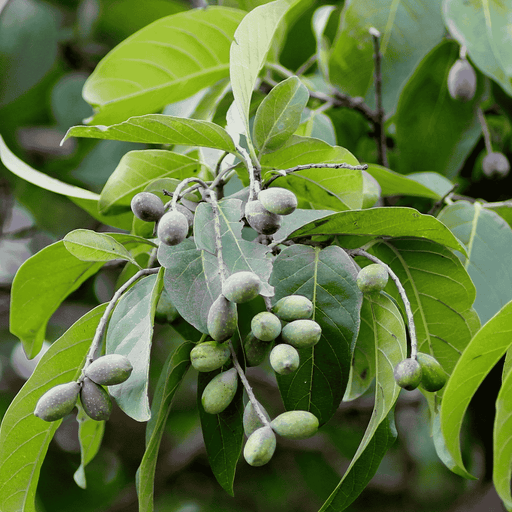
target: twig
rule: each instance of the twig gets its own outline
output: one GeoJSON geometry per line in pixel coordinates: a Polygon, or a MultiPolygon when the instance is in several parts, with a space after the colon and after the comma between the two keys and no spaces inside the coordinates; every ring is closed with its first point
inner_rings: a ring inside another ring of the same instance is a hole
{"type": "MultiPolygon", "coordinates": [[[[214,186],[212,182],[211,186],[216,188],[217,198],[221,200],[224,196],[224,191],[222,182],[219,179],[214,186]]],[[[216,165],[215,172],[216,179],[218,177],[221,171],[221,167],[222,163],[225,158],[229,153],[230,152],[224,152],[219,159],[216,165]]]]}
{"type": "Polygon", "coordinates": [[[445,202],[448,199],[452,197],[454,191],[459,187],[459,183],[455,183],[452,187],[442,198],[437,201],[427,213],[433,216],[436,212],[445,202]]]}
{"type": "Polygon", "coordinates": [[[204,189],[208,189],[208,185],[204,181],[199,178],[195,177],[190,177],[192,178],[187,178],[180,182],[180,183],[175,190],[172,196],[171,207],[169,207],[173,210],[176,208],[177,202],[183,194],[182,195],[182,191],[187,184],[195,182],[198,183],[199,187],[203,187],[204,189]]]}
{"type": "Polygon", "coordinates": [[[296,70],[295,75],[299,76],[304,74],[317,60],[317,56],[318,55],[314,54],[313,55],[309,57],[309,59],[296,70]]]}
{"type": "Polygon", "coordinates": [[[208,195],[204,197],[210,204],[212,208],[213,212],[214,219],[215,243],[218,263],[220,272],[221,284],[229,277],[229,273],[227,268],[223,259],[222,248],[222,238],[220,220],[220,216],[215,190],[208,190],[208,195]]]}
{"type": "Polygon", "coordinates": [[[482,130],[483,133],[486,150],[488,154],[493,152],[490,133],[485,117],[481,108],[482,107],[478,107],[477,111],[479,120],[482,130]]]}
{"type": "Polygon", "coordinates": [[[249,202],[255,199],[261,189],[261,169],[257,168],[253,163],[249,155],[246,150],[242,147],[237,145],[236,148],[240,155],[241,155],[248,170],[250,178],[250,183],[249,202]]]}

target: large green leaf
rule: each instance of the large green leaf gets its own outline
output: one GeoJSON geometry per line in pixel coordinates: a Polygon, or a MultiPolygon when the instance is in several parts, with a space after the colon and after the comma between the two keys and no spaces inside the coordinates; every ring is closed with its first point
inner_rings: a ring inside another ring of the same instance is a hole
{"type": "Polygon", "coordinates": [[[319,70],[322,76],[327,81],[329,77],[329,59],[330,55],[329,48],[329,41],[324,35],[330,16],[336,10],[336,6],[332,5],[324,5],[316,9],[312,17],[311,24],[316,43],[316,59],[319,70]]]}
{"type": "Polygon", "coordinates": [[[13,281],[11,294],[10,317],[10,331],[22,341],[26,353],[29,358],[35,357],[39,352],[45,337],[46,325],[53,314],[67,296],[101,268],[102,263],[81,261],[67,251],[63,241],[59,241],[43,249],[23,263],[19,269],[13,281]]]}
{"type": "Polygon", "coordinates": [[[101,305],[85,315],[69,328],[64,335],[54,342],[44,355],[33,373],[12,402],[4,416],[0,429],[0,509],[4,512],[36,512],[34,500],[41,467],[49,444],[61,421],[48,423],[34,416],[33,412],[37,402],[44,393],[56,385],[77,379],[98,324],[107,305],[101,305]]]}
{"type": "Polygon", "coordinates": [[[477,289],[477,294],[474,306],[482,322],[486,322],[499,310],[512,299],[512,228],[497,214],[485,208],[479,203],[472,204],[466,201],[459,201],[442,209],[438,219],[451,229],[455,236],[464,243],[467,248],[467,257],[460,255],[462,261],[477,289]]]}
{"type": "Polygon", "coordinates": [[[343,397],[348,380],[353,349],[360,322],[360,311],[362,296],[355,282],[357,274],[356,266],[350,257],[339,247],[333,246],[323,249],[297,244],[284,249],[275,260],[270,282],[275,288],[274,303],[282,297],[294,294],[306,296],[313,302],[315,308],[313,318],[322,327],[322,338],[313,348],[300,350],[300,368],[291,375],[277,375],[280,392],[286,409],[308,410],[317,416],[321,424],[326,423],[337,409],[343,397]]]}
{"type": "MultiPolygon", "coordinates": [[[[512,302],[509,302],[480,329],[463,352],[454,369],[445,387],[440,414],[441,429],[446,443],[446,449],[457,465],[460,471],[468,475],[463,462],[460,447],[460,432],[465,412],[474,394],[486,376],[494,366],[503,356],[512,343],[512,302]]],[[[500,481],[510,470],[510,459],[505,463],[509,467],[504,472],[503,460],[499,462],[500,466],[497,472],[500,481]]],[[[510,430],[506,433],[499,431],[500,436],[510,437],[510,430]]],[[[504,411],[499,403],[501,419],[504,411]]],[[[507,484],[510,493],[510,478],[507,484]]],[[[503,446],[499,446],[498,450],[502,450],[503,446]]],[[[502,482],[499,489],[503,490],[502,482]]],[[[505,459],[508,453],[503,453],[505,459]]],[[[500,393],[500,398],[504,396],[500,393]]],[[[502,496],[506,499],[506,495],[502,496]]]]}
{"type": "Polygon", "coordinates": [[[395,110],[400,95],[405,83],[424,55],[442,40],[445,31],[441,13],[441,0],[432,0],[427,2],[419,0],[381,0],[377,2],[370,0],[361,0],[356,2],[346,2],[340,18],[341,22],[340,30],[331,50],[330,75],[332,82],[353,97],[362,96],[369,105],[375,105],[373,81],[374,64],[373,57],[374,51],[372,37],[369,32],[369,27],[375,27],[381,32],[380,45],[382,56],[382,74],[383,106],[387,114],[391,115],[395,110]]]}
{"type": "Polygon", "coordinates": [[[229,50],[235,30],[244,15],[243,11],[210,5],[208,9],[195,9],[162,18],[141,29],[118,45],[101,61],[85,84],[83,92],[84,99],[96,108],[97,113],[94,117],[94,122],[107,124],[118,123],[133,116],[152,113],[161,109],[167,104],[182,100],[228,76],[229,68],[229,50]]]}

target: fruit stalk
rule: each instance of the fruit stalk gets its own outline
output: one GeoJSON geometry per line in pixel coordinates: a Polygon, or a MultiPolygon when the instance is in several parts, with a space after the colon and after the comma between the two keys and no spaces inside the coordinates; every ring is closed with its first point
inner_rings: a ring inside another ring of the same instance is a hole
{"type": "Polygon", "coordinates": [[[479,106],[477,110],[478,116],[479,121],[482,129],[485,145],[487,153],[489,154],[493,152],[491,141],[491,138],[489,129],[482,110],[480,106],[479,106]]]}
{"type": "Polygon", "coordinates": [[[248,170],[250,179],[250,186],[248,202],[257,199],[258,194],[261,189],[261,171],[254,165],[249,155],[245,149],[237,144],[236,148],[240,155],[243,159],[248,170]]]}
{"type": "Polygon", "coordinates": [[[203,187],[204,189],[208,189],[208,185],[204,181],[199,178],[195,177],[190,177],[192,178],[187,178],[180,182],[180,183],[174,191],[170,207],[172,210],[176,209],[177,202],[182,194],[184,187],[193,182],[198,183],[200,187],[203,187]]]}
{"type": "Polygon", "coordinates": [[[226,280],[229,275],[228,270],[223,259],[222,250],[222,237],[221,230],[219,209],[217,201],[216,192],[213,190],[209,190],[207,195],[205,198],[210,204],[213,210],[214,224],[216,253],[220,271],[221,285],[226,280]]]}

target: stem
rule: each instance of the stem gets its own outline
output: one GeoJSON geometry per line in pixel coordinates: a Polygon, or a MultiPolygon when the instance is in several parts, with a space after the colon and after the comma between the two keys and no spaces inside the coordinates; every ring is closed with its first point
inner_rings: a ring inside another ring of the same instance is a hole
{"type": "Polygon", "coordinates": [[[410,303],[404,288],[398,277],[387,264],[378,258],[360,249],[346,251],[352,256],[362,256],[375,263],[382,265],[386,270],[391,278],[395,283],[404,305],[408,322],[411,342],[411,358],[416,360],[417,356],[417,340],[414,319],[410,303]]]}
{"type": "Polygon", "coordinates": [[[247,152],[244,148],[240,146],[236,146],[237,151],[240,153],[248,170],[250,178],[250,185],[249,202],[255,199],[261,189],[261,170],[254,166],[252,161],[247,152]]]}
{"type": "Polygon", "coordinates": [[[481,108],[482,107],[478,107],[477,111],[479,120],[482,130],[483,133],[486,150],[488,154],[493,152],[490,133],[485,117],[481,108]]]}
{"type": "Polygon", "coordinates": [[[458,182],[452,186],[452,187],[442,198],[437,201],[427,213],[431,215],[435,215],[438,209],[439,209],[443,206],[446,201],[447,205],[451,200],[452,195],[453,197],[453,193],[459,186],[458,182]]]}
{"type": "Polygon", "coordinates": [[[225,281],[229,275],[228,270],[223,259],[222,248],[222,238],[220,220],[220,214],[215,192],[214,190],[209,190],[209,195],[205,198],[210,204],[212,208],[214,217],[215,244],[216,248],[216,254],[218,262],[220,272],[221,284],[225,281]]]}
{"type": "Polygon", "coordinates": [[[313,54],[309,59],[296,70],[295,75],[299,76],[304,74],[317,60],[317,55],[313,54]]]}
{"type": "Polygon", "coordinates": [[[195,177],[190,177],[192,178],[187,178],[180,182],[180,183],[175,190],[172,197],[171,210],[175,210],[177,202],[180,198],[180,195],[185,186],[189,184],[194,182],[200,184],[198,185],[204,188],[204,189],[208,189],[208,185],[204,181],[199,178],[195,177]]]}
{"type": "Polygon", "coordinates": [[[83,381],[87,367],[93,362],[102,339],[108,322],[109,317],[121,295],[134,283],[141,278],[147,275],[155,274],[159,272],[160,268],[150,268],[146,269],[143,269],[139,271],[116,291],[104,312],[100,320],[90,347],[86,357],[86,361],[79,378],[79,382],[83,381]]]}

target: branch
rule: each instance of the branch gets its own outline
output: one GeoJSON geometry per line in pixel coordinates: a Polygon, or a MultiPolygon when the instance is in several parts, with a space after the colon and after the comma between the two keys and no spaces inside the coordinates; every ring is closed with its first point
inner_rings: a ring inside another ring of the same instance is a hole
{"type": "Polygon", "coordinates": [[[216,194],[214,190],[209,190],[207,195],[205,195],[205,199],[209,202],[212,208],[213,212],[214,219],[215,243],[218,263],[220,272],[221,284],[225,281],[229,275],[228,270],[223,259],[222,248],[222,237],[220,221],[220,214],[216,197],[216,194]]]}
{"type": "Polygon", "coordinates": [[[482,130],[483,133],[486,150],[488,154],[493,152],[490,133],[485,117],[482,110],[480,106],[479,106],[477,110],[477,112],[479,120],[482,130]]]}
{"type": "Polygon", "coordinates": [[[247,168],[250,176],[250,185],[249,202],[255,199],[261,189],[261,169],[257,168],[253,163],[249,155],[245,149],[237,144],[236,148],[242,157],[247,168]]]}

